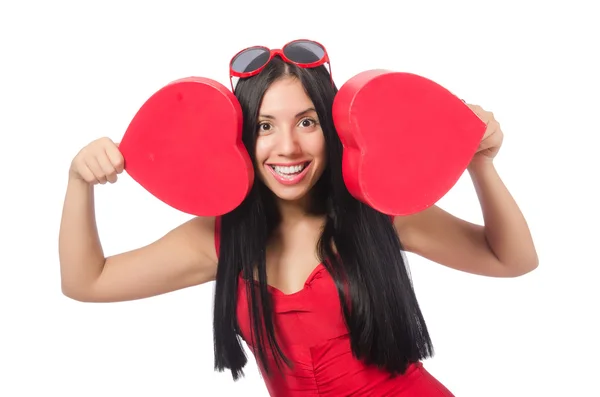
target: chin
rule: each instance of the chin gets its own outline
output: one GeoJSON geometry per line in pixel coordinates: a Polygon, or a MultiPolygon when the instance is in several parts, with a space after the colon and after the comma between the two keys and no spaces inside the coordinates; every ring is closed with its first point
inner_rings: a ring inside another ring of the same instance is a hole
{"type": "Polygon", "coordinates": [[[292,188],[294,189],[287,188],[283,188],[283,189],[268,185],[267,185],[273,194],[279,199],[283,201],[293,202],[300,201],[305,198],[308,194],[310,190],[306,188],[292,188]]]}

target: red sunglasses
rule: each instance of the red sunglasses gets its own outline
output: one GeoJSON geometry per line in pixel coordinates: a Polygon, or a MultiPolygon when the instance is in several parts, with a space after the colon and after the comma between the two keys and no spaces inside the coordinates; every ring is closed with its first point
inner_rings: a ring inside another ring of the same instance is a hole
{"type": "Polygon", "coordinates": [[[320,66],[327,63],[329,67],[329,72],[332,83],[331,68],[328,55],[324,46],[317,42],[311,40],[299,39],[288,43],[281,49],[272,49],[262,46],[255,46],[247,48],[237,53],[230,61],[230,82],[234,92],[233,77],[244,78],[253,76],[261,72],[264,68],[275,56],[279,56],[286,62],[291,63],[304,68],[312,68],[320,66]]]}

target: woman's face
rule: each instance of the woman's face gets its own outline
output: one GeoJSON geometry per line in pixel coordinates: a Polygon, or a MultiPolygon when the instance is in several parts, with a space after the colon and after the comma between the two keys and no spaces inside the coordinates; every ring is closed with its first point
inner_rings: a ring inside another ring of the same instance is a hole
{"type": "Polygon", "coordinates": [[[265,93],[259,112],[257,127],[258,135],[256,146],[256,161],[258,176],[269,189],[278,197],[283,200],[292,201],[300,200],[306,196],[321,176],[326,166],[326,152],[324,136],[313,104],[298,79],[291,77],[286,77],[273,83],[265,93]]]}

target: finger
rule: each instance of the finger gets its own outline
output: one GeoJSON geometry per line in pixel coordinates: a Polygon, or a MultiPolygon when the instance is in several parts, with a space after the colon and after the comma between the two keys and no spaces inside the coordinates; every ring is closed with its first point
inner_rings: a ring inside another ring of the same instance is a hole
{"type": "Polygon", "coordinates": [[[496,134],[500,131],[500,126],[498,122],[493,119],[492,119],[487,123],[487,127],[486,132],[488,135],[489,136],[496,134]]]}
{"type": "Polygon", "coordinates": [[[497,132],[500,130],[494,129],[490,134],[490,135],[485,138],[481,141],[479,146],[479,150],[483,150],[495,147],[499,145],[502,141],[502,138],[501,133],[497,132]]]}
{"type": "Polygon", "coordinates": [[[100,155],[97,159],[100,167],[102,171],[108,182],[113,183],[117,182],[117,172],[107,155],[100,155]]]}
{"type": "Polygon", "coordinates": [[[94,174],[85,163],[80,168],[79,166],[78,172],[82,179],[86,182],[90,184],[94,184],[98,183],[98,181],[94,174]]]}
{"type": "Polygon", "coordinates": [[[87,166],[90,169],[99,184],[105,184],[106,182],[106,178],[104,173],[96,157],[95,157],[85,162],[87,166]]]}
{"type": "Polygon", "coordinates": [[[482,141],[478,147],[477,151],[479,152],[489,148],[490,146],[488,142],[484,141],[482,141]]]}
{"type": "Polygon", "coordinates": [[[495,131],[494,126],[489,123],[486,123],[486,127],[482,140],[485,140],[489,138],[494,132],[495,131]]]}
{"type": "Polygon", "coordinates": [[[105,149],[105,153],[109,160],[112,166],[116,172],[118,174],[122,173],[124,169],[124,160],[123,156],[116,146],[109,146],[105,149]]]}
{"type": "Polygon", "coordinates": [[[489,113],[482,108],[481,106],[477,105],[467,104],[467,105],[479,119],[483,122],[487,124],[490,120],[489,113]]]}

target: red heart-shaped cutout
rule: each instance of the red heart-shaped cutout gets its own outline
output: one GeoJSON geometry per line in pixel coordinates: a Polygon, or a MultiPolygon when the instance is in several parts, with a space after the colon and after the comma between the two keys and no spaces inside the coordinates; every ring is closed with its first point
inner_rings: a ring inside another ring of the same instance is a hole
{"type": "Polygon", "coordinates": [[[357,75],[343,85],[336,96],[333,107],[334,123],[344,147],[343,162],[344,179],[348,189],[355,198],[385,214],[394,215],[410,215],[432,206],[452,188],[467,168],[484,134],[486,126],[464,102],[440,85],[426,78],[414,74],[381,70],[370,70],[357,75]]]}
{"type": "Polygon", "coordinates": [[[223,85],[207,78],[189,77],[172,82],[161,89],[146,101],[132,120],[118,147],[124,156],[126,172],[151,194],[172,207],[189,214],[200,216],[217,216],[231,211],[241,203],[250,190],[254,180],[254,172],[250,158],[241,139],[243,119],[241,107],[235,96],[223,85]]]}

